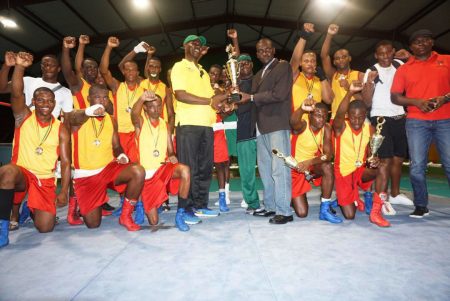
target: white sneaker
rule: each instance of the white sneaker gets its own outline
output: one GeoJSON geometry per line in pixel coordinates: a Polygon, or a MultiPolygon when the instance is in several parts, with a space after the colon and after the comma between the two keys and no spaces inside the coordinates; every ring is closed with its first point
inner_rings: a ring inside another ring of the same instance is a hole
{"type": "Polygon", "coordinates": [[[226,195],[226,203],[228,206],[231,202],[229,197],[227,193],[226,195]]]}
{"type": "Polygon", "coordinates": [[[382,211],[383,215],[396,215],[396,212],[390,203],[390,202],[385,201],[382,206],[382,211]]]}
{"type": "Polygon", "coordinates": [[[248,204],[244,201],[246,200],[242,200],[241,205],[241,207],[247,209],[248,208],[248,204]]]}
{"type": "Polygon", "coordinates": [[[407,196],[403,194],[400,194],[395,197],[391,196],[389,198],[390,203],[393,204],[404,205],[409,206],[413,206],[414,204],[412,200],[407,197],[407,196]]]}

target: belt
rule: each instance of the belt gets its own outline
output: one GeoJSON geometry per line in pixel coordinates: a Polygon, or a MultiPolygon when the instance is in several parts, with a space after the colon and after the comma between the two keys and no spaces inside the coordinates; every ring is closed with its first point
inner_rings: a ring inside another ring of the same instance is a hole
{"type": "Polygon", "coordinates": [[[388,118],[391,119],[398,120],[402,119],[406,117],[406,114],[400,114],[402,115],[390,116],[375,116],[371,117],[376,119],[378,117],[388,118]]]}

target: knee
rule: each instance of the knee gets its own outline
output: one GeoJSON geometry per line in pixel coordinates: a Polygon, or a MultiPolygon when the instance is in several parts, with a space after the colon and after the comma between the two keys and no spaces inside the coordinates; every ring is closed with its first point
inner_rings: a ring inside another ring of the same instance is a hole
{"type": "Polygon", "coordinates": [[[131,167],[131,169],[132,173],[135,178],[143,181],[145,177],[145,170],[141,165],[135,164],[131,167]]]}
{"type": "Polygon", "coordinates": [[[342,212],[345,219],[348,220],[354,220],[355,218],[355,212],[342,212]]]}
{"type": "Polygon", "coordinates": [[[334,176],[334,172],[333,167],[331,163],[332,162],[327,162],[322,164],[322,168],[324,175],[322,176],[326,177],[330,177],[333,178],[334,176]]]}
{"type": "Polygon", "coordinates": [[[1,168],[0,169],[0,188],[3,189],[10,189],[14,188],[15,184],[15,180],[17,176],[18,172],[17,168],[11,165],[6,165],[1,168]]]}
{"type": "Polygon", "coordinates": [[[149,224],[153,226],[157,225],[159,223],[159,219],[158,215],[154,216],[150,216],[149,219],[149,224]]]}
{"type": "Polygon", "coordinates": [[[185,179],[189,179],[190,177],[190,170],[189,166],[182,164],[180,166],[180,170],[181,178],[185,179]]]}
{"type": "Polygon", "coordinates": [[[42,225],[37,224],[36,226],[36,230],[37,229],[39,233],[47,233],[52,232],[54,228],[54,224],[50,224],[42,225]]]}
{"type": "Polygon", "coordinates": [[[86,222],[86,221],[85,219],[85,223],[88,229],[95,229],[100,227],[101,223],[101,221],[95,222],[86,222]]]}
{"type": "Polygon", "coordinates": [[[308,209],[295,209],[296,216],[300,218],[306,218],[308,214],[308,209]]]}

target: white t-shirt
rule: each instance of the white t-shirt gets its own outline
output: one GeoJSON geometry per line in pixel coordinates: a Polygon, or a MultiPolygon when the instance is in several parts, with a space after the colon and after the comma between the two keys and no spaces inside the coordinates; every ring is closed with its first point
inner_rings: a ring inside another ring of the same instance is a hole
{"type": "MultiPolygon", "coordinates": [[[[69,112],[73,110],[73,100],[72,95],[69,89],[65,87],[62,87],[55,91],[54,90],[56,103],[52,115],[56,118],[60,117],[61,110],[65,112],[69,112]]],[[[28,77],[24,77],[24,92],[27,106],[31,107],[32,100],[34,91],[40,87],[46,87],[52,90],[60,85],[60,83],[50,83],[46,82],[41,78],[28,77]]]]}
{"type": "MultiPolygon", "coordinates": [[[[378,72],[378,75],[381,81],[380,81],[375,84],[375,88],[372,100],[372,106],[370,116],[383,116],[390,117],[404,114],[405,112],[403,107],[392,103],[390,90],[392,85],[395,73],[397,69],[392,65],[386,68],[381,67],[378,63],[374,65],[378,72]]],[[[371,70],[367,68],[364,78],[364,83],[367,83],[368,75],[371,70]]],[[[396,61],[403,65],[403,62],[396,60],[396,61]]]]}

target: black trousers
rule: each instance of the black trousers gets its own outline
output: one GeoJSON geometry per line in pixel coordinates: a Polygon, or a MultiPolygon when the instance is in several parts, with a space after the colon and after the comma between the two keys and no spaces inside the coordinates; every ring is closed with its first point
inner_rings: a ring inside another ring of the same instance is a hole
{"type": "Polygon", "coordinates": [[[212,176],[213,166],[213,154],[214,136],[212,127],[186,125],[176,127],[176,139],[177,157],[180,163],[188,165],[190,169],[191,179],[191,183],[188,201],[188,207],[201,208],[205,208],[208,206],[209,196],[209,190],[212,176]]]}

